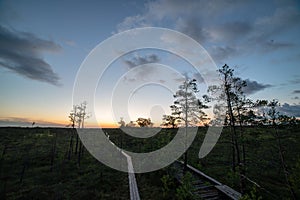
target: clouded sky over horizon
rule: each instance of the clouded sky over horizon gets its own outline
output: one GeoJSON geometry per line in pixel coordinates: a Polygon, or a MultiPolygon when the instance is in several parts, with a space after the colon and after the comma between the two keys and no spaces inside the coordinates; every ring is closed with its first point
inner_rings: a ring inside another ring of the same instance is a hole
{"type": "MultiPolygon", "coordinates": [[[[246,1],[224,0],[226,1],[169,0],[137,1],[88,1],[84,3],[80,1],[13,1],[1,0],[0,5],[0,85],[1,99],[0,125],[25,124],[35,120],[39,125],[60,124],[68,125],[68,114],[72,108],[72,92],[77,73],[81,64],[92,49],[100,43],[113,35],[132,28],[145,27],[160,27],[172,29],[186,34],[201,44],[207,51],[219,68],[225,63],[235,68],[236,74],[246,80],[248,86],[245,91],[251,99],[278,99],[282,105],[280,109],[283,113],[300,117],[300,93],[299,89],[300,81],[300,2],[290,0],[246,1]]],[[[163,85],[172,79],[176,88],[180,81],[176,75],[167,77],[157,75],[156,68],[148,67],[153,63],[171,66],[182,74],[188,74],[201,82],[201,75],[190,71],[189,67],[180,57],[164,51],[147,49],[135,52],[130,52],[112,63],[110,71],[108,70],[105,83],[121,77],[124,84],[136,83],[151,76],[157,76],[158,81],[163,85]],[[121,76],[131,70],[132,74],[127,76],[121,76]],[[144,64],[144,68],[136,67],[144,64]]],[[[165,88],[160,88],[156,85],[149,85],[137,89],[130,97],[128,111],[134,121],[138,116],[155,118],[154,122],[159,123],[159,114],[173,101],[172,93],[165,88]]],[[[109,109],[105,110],[99,105],[94,105],[99,111],[98,115],[102,125],[109,126],[113,123],[109,114],[109,109]]],[[[105,99],[105,94],[111,90],[111,85],[102,91],[97,91],[96,98],[105,99]]],[[[124,103],[120,100],[119,104],[124,103]]]]}

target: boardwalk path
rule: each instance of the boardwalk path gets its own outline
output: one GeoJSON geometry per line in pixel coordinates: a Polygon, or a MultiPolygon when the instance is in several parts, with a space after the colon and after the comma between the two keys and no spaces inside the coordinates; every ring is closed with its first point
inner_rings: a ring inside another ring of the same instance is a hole
{"type": "Polygon", "coordinates": [[[114,143],[109,140],[109,135],[106,133],[108,136],[108,141],[113,145],[125,156],[127,160],[128,170],[129,187],[130,193],[130,200],[140,200],[139,192],[138,189],[136,180],[133,166],[131,157],[127,154],[121,149],[114,144],[114,143]]]}
{"type": "MultiPolygon", "coordinates": [[[[193,188],[192,194],[197,197],[200,197],[201,199],[210,200],[216,200],[220,199],[225,200],[237,200],[241,198],[241,194],[238,192],[229,187],[228,186],[221,183],[209,176],[189,165],[187,166],[188,170],[191,174],[193,178],[192,184],[193,188]]],[[[183,163],[180,161],[176,161],[173,165],[175,168],[177,172],[176,173],[176,178],[181,182],[183,175],[183,163]]]]}
{"type": "Polygon", "coordinates": [[[130,189],[130,199],[133,200],[140,200],[139,192],[138,189],[136,180],[133,167],[131,157],[129,155],[122,151],[122,154],[127,158],[128,168],[129,187],[130,189]]]}
{"type": "MultiPolygon", "coordinates": [[[[216,200],[220,199],[225,200],[237,200],[242,197],[240,193],[225,185],[210,177],[192,166],[188,165],[188,171],[192,174],[193,180],[192,184],[193,188],[192,194],[196,196],[206,200],[216,200]]],[[[140,200],[140,198],[136,180],[133,166],[131,157],[109,140],[126,158],[127,159],[128,173],[129,184],[130,196],[130,200],[140,200]]],[[[181,182],[183,175],[183,163],[180,161],[176,161],[172,164],[176,169],[176,178],[181,182]]],[[[109,139],[109,135],[108,138],[109,139]]]]}

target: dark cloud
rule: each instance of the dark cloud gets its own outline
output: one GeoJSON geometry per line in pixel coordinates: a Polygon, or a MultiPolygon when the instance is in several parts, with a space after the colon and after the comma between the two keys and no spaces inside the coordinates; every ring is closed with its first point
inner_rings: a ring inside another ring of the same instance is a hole
{"type": "Polygon", "coordinates": [[[291,105],[287,103],[285,103],[279,107],[278,108],[279,112],[286,115],[291,116],[300,117],[300,107],[299,103],[298,105],[291,105]]]}
{"type": "Polygon", "coordinates": [[[152,63],[156,63],[160,61],[159,57],[158,56],[154,54],[149,54],[151,55],[141,56],[137,55],[130,60],[126,60],[124,61],[127,65],[129,68],[133,68],[140,65],[152,63]]]}
{"type": "Polygon", "coordinates": [[[156,54],[151,54],[143,56],[137,54],[130,59],[123,60],[123,61],[129,69],[133,69],[134,67],[135,69],[132,75],[131,76],[127,75],[124,77],[124,81],[127,82],[134,82],[140,80],[146,80],[148,76],[149,76],[157,71],[156,69],[151,66],[151,63],[157,63],[161,60],[160,59],[156,54]],[[143,65],[145,66],[139,68],[135,68],[136,67],[140,66],[143,65]]]}
{"type": "Polygon", "coordinates": [[[185,19],[181,18],[176,22],[176,29],[186,34],[194,39],[199,42],[202,43],[206,42],[210,37],[209,32],[200,24],[199,19],[193,18],[189,18],[185,19]]]}
{"type": "Polygon", "coordinates": [[[12,30],[10,30],[0,25],[0,66],[11,71],[27,78],[40,81],[49,83],[55,85],[60,85],[59,81],[60,79],[58,75],[53,71],[51,66],[46,62],[42,59],[41,53],[46,51],[50,52],[54,52],[58,51],[62,48],[55,43],[51,41],[41,39],[30,33],[23,32],[19,32],[12,30]]]}
{"type": "Polygon", "coordinates": [[[224,59],[228,59],[234,56],[247,55],[252,54],[253,52],[261,54],[268,53],[274,51],[290,48],[295,46],[295,41],[287,37],[285,42],[279,36],[293,29],[299,28],[300,24],[300,13],[295,2],[285,1],[285,3],[280,3],[277,1],[236,1],[238,0],[210,1],[188,0],[187,1],[173,0],[157,0],[145,3],[145,7],[144,12],[138,15],[125,18],[117,27],[119,31],[137,27],[152,26],[168,24],[164,27],[178,30],[192,37],[205,47],[212,56],[216,62],[223,63],[224,59]]]}
{"type": "Polygon", "coordinates": [[[285,48],[289,48],[294,46],[294,44],[286,42],[277,42],[273,40],[272,40],[262,43],[262,50],[265,51],[270,51],[279,50],[285,48]]]}
{"type": "Polygon", "coordinates": [[[52,127],[60,127],[65,126],[64,124],[60,124],[47,121],[41,120],[35,120],[27,118],[13,117],[5,117],[7,118],[0,117],[0,126],[20,126],[31,127],[33,122],[35,122],[35,126],[52,127]]]}
{"type": "Polygon", "coordinates": [[[290,80],[290,83],[293,84],[300,84],[300,77],[296,77],[292,80],[290,80]]]}
{"type": "Polygon", "coordinates": [[[299,94],[300,92],[300,90],[295,90],[294,89],[293,94],[299,94]]]}
{"type": "Polygon", "coordinates": [[[297,100],[300,98],[297,96],[296,96],[291,99],[297,100]]]}
{"type": "Polygon", "coordinates": [[[212,58],[217,61],[220,62],[222,62],[227,59],[238,53],[238,51],[235,47],[227,46],[213,46],[210,50],[212,58]]]}
{"type": "Polygon", "coordinates": [[[231,43],[235,43],[241,40],[245,39],[245,36],[252,32],[254,27],[253,26],[250,22],[240,21],[230,21],[222,24],[211,29],[213,38],[213,40],[218,41],[227,41],[231,43]]]}
{"type": "Polygon", "coordinates": [[[243,89],[244,93],[250,95],[248,94],[253,94],[264,89],[271,87],[273,85],[267,84],[258,83],[257,81],[252,81],[249,79],[247,79],[245,80],[247,85],[244,89],[244,91],[243,89]]]}
{"type": "Polygon", "coordinates": [[[198,72],[193,72],[195,73],[189,72],[190,73],[186,72],[182,72],[183,77],[178,77],[174,74],[171,74],[171,76],[174,76],[173,81],[177,82],[181,84],[187,79],[189,80],[196,79],[196,81],[199,83],[197,84],[204,83],[205,81],[202,75],[198,72]]]}

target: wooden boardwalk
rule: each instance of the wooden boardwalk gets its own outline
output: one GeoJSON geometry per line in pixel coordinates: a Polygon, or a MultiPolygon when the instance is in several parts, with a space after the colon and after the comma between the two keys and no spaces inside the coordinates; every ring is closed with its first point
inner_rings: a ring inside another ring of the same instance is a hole
{"type": "MultiPolygon", "coordinates": [[[[210,177],[204,173],[197,169],[189,165],[187,167],[193,178],[192,185],[193,189],[192,190],[192,194],[196,197],[207,200],[229,200],[234,199],[232,200],[237,200],[242,197],[240,193],[210,177]]],[[[176,179],[180,182],[182,181],[183,173],[183,163],[180,161],[176,161],[173,165],[176,170],[176,179]]]]}
{"type": "Polygon", "coordinates": [[[140,200],[140,198],[139,193],[135,176],[134,169],[132,163],[131,157],[127,154],[121,150],[122,154],[127,158],[128,170],[129,187],[130,191],[130,200],[140,200]]]}
{"type": "Polygon", "coordinates": [[[140,200],[140,197],[136,180],[133,166],[131,157],[127,154],[121,149],[112,142],[109,139],[109,135],[106,133],[108,141],[120,151],[126,158],[127,159],[128,173],[129,188],[130,194],[130,200],[140,200]]]}

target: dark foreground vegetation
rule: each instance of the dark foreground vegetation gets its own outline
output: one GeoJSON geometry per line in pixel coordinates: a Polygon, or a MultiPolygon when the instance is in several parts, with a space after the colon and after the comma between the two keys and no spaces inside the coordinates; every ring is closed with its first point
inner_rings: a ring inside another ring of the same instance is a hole
{"type": "MultiPolygon", "coordinates": [[[[94,158],[81,146],[80,141],[76,142],[76,134],[72,128],[0,128],[0,183],[1,199],[129,199],[128,178],[127,173],[117,171],[105,166],[94,158]]],[[[246,167],[244,175],[246,188],[244,199],[289,199],[290,195],[285,180],[285,174],[281,162],[277,142],[278,138],[274,136],[274,130],[268,126],[256,126],[252,127],[244,127],[243,145],[245,143],[245,159],[246,167]]],[[[217,144],[207,157],[200,160],[197,156],[207,128],[199,128],[198,134],[188,152],[189,158],[188,163],[221,182],[239,191],[239,173],[232,171],[232,148],[229,128],[225,128],[217,144]]],[[[136,175],[141,199],[183,199],[188,191],[174,180],[171,167],[154,172],[136,175]]],[[[295,192],[299,196],[300,178],[300,126],[282,126],[277,129],[284,155],[286,167],[289,173],[289,180],[295,192]]],[[[147,139],[133,138],[123,133],[118,129],[105,129],[110,136],[110,140],[120,147],[135,152],[148,152],[164,146],[173,138],[176,133],[177,129],[163,129],[156,135],[147,139]]]]}

